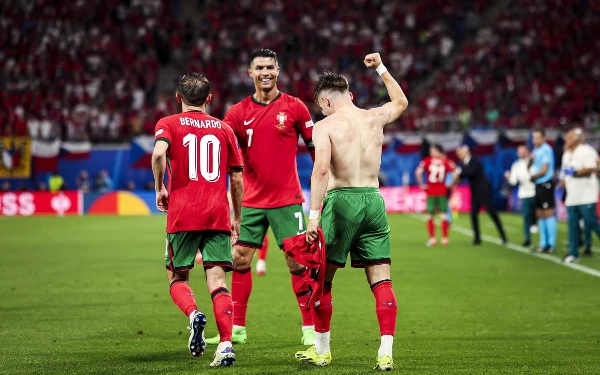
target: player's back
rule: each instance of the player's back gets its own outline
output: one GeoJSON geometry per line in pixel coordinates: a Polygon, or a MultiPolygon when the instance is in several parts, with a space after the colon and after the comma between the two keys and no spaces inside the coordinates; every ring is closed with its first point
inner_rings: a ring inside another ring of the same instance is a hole
{"type": "Polygon", "coordinates": [[[446,177],[447,173],[454,170],[454,166],[446,157],[440,156],[429,156],[423,160],[421,165],[424,167],[427,177],[427,194],[430,196],[447,196],[446,177]]]}
{"type": "Polygon", "coordinates": [[[188,111],[161,119],[157,124],[155,138],[169,143],[167,162],[169,199],[167,232],[171,233],[180,231],[201,230],[230,230],[230,225],[227,192],[227,171],[243,167],[233,132],[227,124],[200,111],[188,111]]]}
{"type": "Polygon", "coordinates": [[[379,187],[378,176],[380,168],[383,139],[383,128],[379,120],[372,112],[354,107],[341,110],[328,117],[323,125],[329,127],[328,131],[331,142],[331,178],[329,183],[328,190],[344,187],[379,187]]]}

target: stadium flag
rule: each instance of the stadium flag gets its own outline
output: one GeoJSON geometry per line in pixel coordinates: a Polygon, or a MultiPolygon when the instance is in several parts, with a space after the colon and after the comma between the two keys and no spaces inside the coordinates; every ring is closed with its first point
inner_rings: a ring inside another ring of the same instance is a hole
{"type": "Polygon", "coordinates": [[[154,137],[149,135],[144,136],[137,136],[132,139],[130,155],[131,165],[134,168],[140,168],[147,169],[151,168],[151,158],[154,147],[154,137]]]}
{"type": "Polygon", "coordinates": [[[31,150],[33,170],[37,172],[52,172],[58,170],[58,160],[61,142],[57,138],[56,140],[50,141],[34,140],[32,141],[31,150]]]}
{"type": "Polygon", "coordinates": [[[90,156],[92,147],[91,142],[87,141],[83,141],[79,142],[62,142],[60,146],[60,157],[65,159],[74,160],[79,160],[88,159],[90,156]]]}
{"type": "Polygon", "coordinates": [[[489,155],[494,153],[497,142],[498,144],[499,135],[498,131],[494,130],[470,130],[465,136],[464,143],[468,145],[472,153],[476,155],[489,155]]]}
{"type": "Polygon", "coordinates": [[[394,150],[398,153],[416,153],[420,152],[423,137],[419,134],[411,133],[398,133],[394,138],[392,143],[394,150]]]}
{"type": "Polygon", "coordinates": [[[527,145],[531,132],[531,130],[527,129],[511,129],[504,131],[500,132],[498,142],[502,148],[515,148],[520,145],[524,144],[527,145]]]}
{"type": "Polygon", "coordinates": [[[29,178],[31,174],[31,140],[27,137],[0,137],[0,154],[1,158],[0,169],[0,178],[29,178]]]}

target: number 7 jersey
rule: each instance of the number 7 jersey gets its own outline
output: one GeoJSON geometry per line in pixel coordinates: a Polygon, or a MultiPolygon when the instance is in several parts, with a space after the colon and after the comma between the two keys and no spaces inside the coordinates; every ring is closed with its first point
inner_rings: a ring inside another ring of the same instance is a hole
{"type": "Polygon", "coordinates": [[[312,132],[313,122],[306,106],[298,98],[280,92],[277,97],[270,103],[266,105],[255,101],[251,96],[232,106],[226,115],[224,121],[231,126],[239,140],[245,165],[243,206],[251,208],[277,208],[291,205],[300,204],[304,201],[297,170],[296,159],[298,137],[302,136],[310,151],[312,146],[312,132]]]}
{"type": "Polygon", "coordinates": [[[227,172],[239,172],[244,168],[239,147],[232,129],[225,123],[200,111],[189,111],[159,119],[155,129],[155,142],[160,141],[168,142],[167,165],[169,199],[167,221],[167,233],[174,233],[182,231],[207,230],[231,231],[230,210],[227,195],[227,172]]]}

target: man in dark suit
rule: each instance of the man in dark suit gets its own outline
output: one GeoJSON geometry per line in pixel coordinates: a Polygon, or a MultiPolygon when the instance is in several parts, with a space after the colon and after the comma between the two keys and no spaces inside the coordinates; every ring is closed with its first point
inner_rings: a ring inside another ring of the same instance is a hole
{"type": "Polygon", "coordinates": [[[492,185],[485,175],[482,165],[480,161],[472,157],[468,146],[464,145],[456,149],[457,156],[462,163],[455,173],[452,185],[456,185],[460,180],[464,178],[468,179],[471,192],[471,219],[474,236],[473,245],[480,245],[481,241],[478,215],[481,207],[484,207],[493,221],[499,233],[503,243],[506,244],[507,240],[502,224],[492,200],[493,194],[492,185]]]}

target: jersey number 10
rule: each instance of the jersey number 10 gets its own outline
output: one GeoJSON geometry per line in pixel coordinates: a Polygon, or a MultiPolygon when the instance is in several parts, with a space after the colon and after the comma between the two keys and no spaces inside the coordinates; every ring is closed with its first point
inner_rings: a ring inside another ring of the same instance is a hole
{"type": "MultiPolygon", "coordinates": [[[[207,182],[217,182],[220,176],[220,142],[216,136],[211,134],[203,136],[200,140],[200,174],[207,182]]],[[[198,159],[198,147],[197,136],[194,134],[187,134],[183,139],[183,146],[188,147],[189,169],[188,171],[190,180],[197,181],[198,179],[198,169],[197,165],[198,159]]]]}

